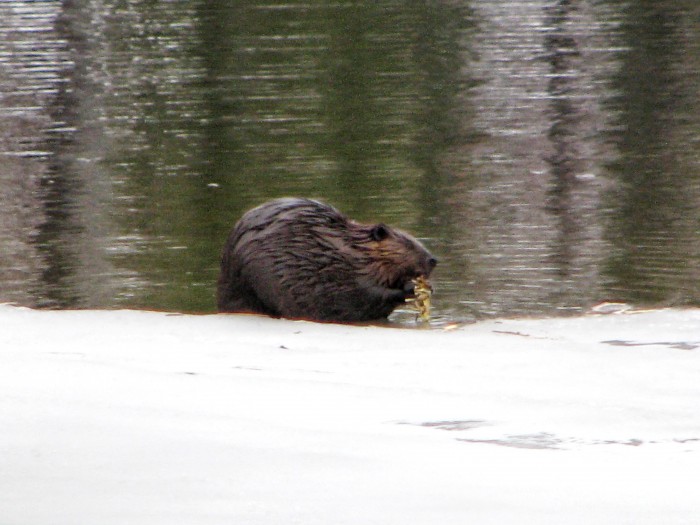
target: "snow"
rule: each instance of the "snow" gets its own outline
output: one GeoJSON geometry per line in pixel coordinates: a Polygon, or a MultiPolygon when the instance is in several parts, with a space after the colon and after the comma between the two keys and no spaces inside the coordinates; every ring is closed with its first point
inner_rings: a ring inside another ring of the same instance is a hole
{"type": "Polygon", "coordinates": [[[334,524],[666,524],[697,523],[700,518],[697,478],[700,467],[700,310],[676,309],[571,318],[486,321],[450,330],[344,326],[236,315],[184,315],[138,311],[37,311],[0,304],[0,524],[42,524],[334,524]]]}

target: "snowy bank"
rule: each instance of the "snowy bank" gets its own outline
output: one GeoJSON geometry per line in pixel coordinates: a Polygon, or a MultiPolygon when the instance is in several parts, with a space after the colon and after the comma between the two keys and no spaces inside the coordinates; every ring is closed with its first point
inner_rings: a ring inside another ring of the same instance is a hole
{"type": "Polygon", "coordinates": [[[0,304],[0,523],[5,524],[306,524],[516,524],[541,523],[620,524],[697,523],[700,515],[697,479],[700,468],[700,310],[672,310],[566,319],[486,321],[449,331],[344,326],[231,315],[196,316],[134,311],[36,311],[0,304]]]}

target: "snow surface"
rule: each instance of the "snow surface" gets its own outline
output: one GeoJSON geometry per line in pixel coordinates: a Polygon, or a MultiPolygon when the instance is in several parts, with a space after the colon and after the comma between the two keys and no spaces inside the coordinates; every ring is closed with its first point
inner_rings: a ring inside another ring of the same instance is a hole
{"type": "Polygon", "coordinates": [[[700,310],[671,310],[562,319],[488,321],[448,330],[343,326],[232,315],[197,316],[137,311],[37,311],[0,304],[0,521],[1,525],[308,524],[659,524],[700,523],[700,310]]]}

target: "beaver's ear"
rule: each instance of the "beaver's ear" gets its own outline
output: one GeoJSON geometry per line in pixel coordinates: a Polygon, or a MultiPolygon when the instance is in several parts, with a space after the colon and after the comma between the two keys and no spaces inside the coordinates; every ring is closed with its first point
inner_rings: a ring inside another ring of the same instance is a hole
{"type": "Polygon", "coordinates": [[[389,234],[388,227],[382,223],[379,223],[372,228],[371,233],[371,238],[376,241],[381,241],[387,238],[389,234]]]}

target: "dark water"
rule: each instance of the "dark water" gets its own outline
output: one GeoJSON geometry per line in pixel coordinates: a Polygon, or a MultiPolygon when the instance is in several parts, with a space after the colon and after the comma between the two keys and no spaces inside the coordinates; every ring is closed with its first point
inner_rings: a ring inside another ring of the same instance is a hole
{"type": "Polygon", "coordinates": [[[358,220],[387,222],[415,233],[440,257],[433,308],[440,319],[576,312],[608,299],[641,306],[700,304],[700,5],[697,0],[577,1],[454,1],[300,2],[205,0],[104,0],[20,1],[0,1],[0,300],[38,307],[140,308],[212,312],[219,253],[228,229],[244,210],[277,195],[307,195],[329,201],[358,220]]]}

